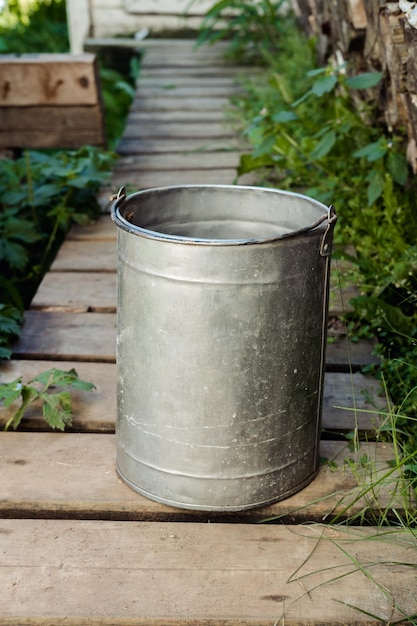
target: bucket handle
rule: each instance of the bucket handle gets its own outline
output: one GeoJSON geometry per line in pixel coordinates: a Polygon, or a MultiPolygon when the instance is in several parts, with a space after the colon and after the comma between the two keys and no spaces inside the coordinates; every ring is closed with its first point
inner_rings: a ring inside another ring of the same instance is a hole
{"type": "Polygon", "coordinates": [[[322,238],[320,249],[320,255],[324,257],[330,256],[331,252],[331,245],[334,227],[337,220],[337,215],[335,209],[332,204],[329,208],[329,213],[327,217],[328,221],[327,226],[322,238]]]}

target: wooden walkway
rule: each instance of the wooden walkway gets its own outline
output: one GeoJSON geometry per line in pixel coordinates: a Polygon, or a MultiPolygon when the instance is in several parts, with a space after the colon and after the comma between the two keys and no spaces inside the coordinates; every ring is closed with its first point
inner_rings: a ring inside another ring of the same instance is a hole
{"type": "MultiPolygon", "coordinates": [[[[25,418],[22,432],[0,432],[0,581],[0,625],[152,625],[329,625],[386,623],[417,612],[416,581],[417,551],[405,532],[389,536],[371,526],[336,527],[326,524],[358,495],[358,477],[364,484],[388,471],[392,453],[389,446],[371,441],[363,444],[355,457],[361,462],[352,470],[346,460],[355,458],[341,435],[356,426],[371,439],[374,406],[384,406],[376,381],[358,372],[371,359],[372,344],[352,343],[349,347],[343,337],[328,345],[321,455],[333,462],[322,465],[318,477],[303,491],[270,507],[234,514],[205,513],[175,509],[143,498],[120,481],[115,470],[116,371],[115,366],[116,311],[116,228],[106,214],[93,226],[73,229],[35,297],[12,361],[1,366],[1,380],[12,380],[21,375],[26,379],[54,366],[64,369],[75,367],[81,377],[96,384],[96,392],[74,394],[75,422],[69,433],[47,432],[35,409],[25,418]],[[276,523],[258,523],[273,517],[276,523]]],[[[220,47],[192,52],[190,42],[150,41],[135,99],[119,149],[121,157],[113,177],[113,192],[123,183],[132,189],[181,183],[233,183],[240,146],[225,120],[224,106],[239,84],[236,76],[247,71],[225,64],[220,47]]],[[[351,506],[350,513],[402,506],[391,486],[384,483],[351,506]]],[[[342,304],[337,287],[332,288],[331,316],[339,314],[342,304]]],[[[4,424],[11,412],[3,408],[0,421],[4,424]]]]}

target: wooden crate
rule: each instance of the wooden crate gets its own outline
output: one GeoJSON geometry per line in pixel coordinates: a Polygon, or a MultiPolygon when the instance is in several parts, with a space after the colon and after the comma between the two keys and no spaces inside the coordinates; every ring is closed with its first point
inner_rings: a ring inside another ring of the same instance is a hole
{"type": "Polygon", "coordinates": [[[36,54],[32,55],[5,55],[0,58],[0,148],[76,148],[87,145],[105,146],[104,118],[96,56],[91,54],[77,56],[66,54],[36,54]]]}

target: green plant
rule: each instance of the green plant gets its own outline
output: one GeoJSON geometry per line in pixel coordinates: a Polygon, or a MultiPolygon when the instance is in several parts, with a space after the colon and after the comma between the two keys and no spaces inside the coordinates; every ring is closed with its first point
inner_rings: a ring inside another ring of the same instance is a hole
{"type": "MultiPolygon", "coordinates": [[[[244,133],[254,149],[240,159],[239,175],[255,170],[264,184],[306,193],[326,203],[335,202],[340,221],[335,234],[338,254],[349,259],[355,269],[355,280],[364,294],[354,300],[355,312],[350,317],[351,332],[376,336],[379,342],[380,370],[386,378],[396,406],[410,417],[417,415],[417,403],[415,390],[417,326],[417,248],[415,244],[417,233],[417,180],[410,175],[404,154],[404,143],[400,135],[389,135],[381,124],[374,124],[377,114],[375,105],[368,101],[354,105],[351,94],[373,90],[382,76],[376,72],[349,77],[345,66],[330,66],[307,71],[303,95],[299,86],[287,81],[282,66],[280,74],[272,67],[262,91],[255,86],[239,109],[245,125],[244,133]],[[345,252],[347,246],[356,250],[353,256],[345,252]]],[[[410,450],[417,445],[415,421],[404,424],[404,435],[410,445],[410,450]]]]}
{"type": "Polygon", "coordinates": [[[37,401],[41,401],[43,417],[49,426],[55,429],[63,430],[72,424],[73,417],[71,396],[67,388],[83,391],[89,391],[95,388],[93,384],[80,379],[75,369],[65,371],[53,368],[42,373],[25,383],[22,382],[22,376],[12,382],[0,384],[0,400],[7,409],[15,402],[20,401],[20,405],[7,422],[4,430],[11,428],[16,429],[19,425],[29,405],[37,401]],[[61,391],[55,390],[57,386],[61,391]]]}
{"type": "Polygon", "coordinates": [[[139,70],[137,58],[133,57],[131,65],[131,71],[130,76],[126,78],[119,71],[101,66],[100,71],[100,77],[105,115],[106,135],[108,144],[112,150],[115,147],[124,129],[126,117],[135,94],[134,84],[139,70]]]}
{"type": "Polygon", "coordinates": [[[96,196],[100,187],[110,174],[114,160],[114,155],[91,147],[86,147],[76,151],[47,153],[27,150],[22,157],[14,161],[0,159],[0,272],[2,277],[0,281],[0,358],[10,358],[10,341],[18,334],[17,325],[21,320],[24,308],[28,306],[41,279],[47,270],[68,230],[73,223],[86,223],[96,217],[100,210],[96,196]]]}
{"type": "MultiPolygon", "coordinates": [[[[218,0],[204,16],[201,24],[197,41],[197,45],[210,44],[222,39],[228,40],[228,54],[232,57],[239,57],[247,61],[262,60],[265,55],[270,55],[275,53],[280,44],[280,37],[285,29],[285,23],[282,18],[284,4],[284,0],[218,0]]],[[[189,4],[190,7],[196,0],[192,0],[189,4]]]]}
{"type": "Polygon", "coordinates": [[[29,2],[21,0],[8,0],[0,13],[0,53],[53,52],[67,52],[69,48],[68,34],[66,20],[66,9],[64,0],[33,0],[29,2]]]}

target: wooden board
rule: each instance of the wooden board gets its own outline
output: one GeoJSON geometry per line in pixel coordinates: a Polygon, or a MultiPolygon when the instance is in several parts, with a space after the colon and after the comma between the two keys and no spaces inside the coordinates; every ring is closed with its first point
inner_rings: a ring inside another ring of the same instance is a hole
{"type": "Polygon", "coordinates": [[[242,93],[243,90],[241,86],[234,84],[219,85],[207,83],[204,81],[200,81],[200,84],[192,85],[186,85],[176,84],[174,80],[170,83],[165,82],[161,85],[156,84],[150,85],[142,84],[139,80],[139,95],[149,97],[159,97],[164,98],[165,96],[181,98],[204,97],[231,97],[238,93],[242,93]]]}
{"type": "Polygon", "coordinates": [[[182,624],[201,626],[256,626],[282,623],[301,626],[387,623],[400,619],[403,614],[416,614],[415,576],[416,560],[415,540],[409,531],[397,531],[391,538],[374,528],[353,529],[331,528],[315,525],[305,527],[222,524],[158,524],[142,522],[109,522],[53,520],[3,520],[1,525],[0,550],[3,556],[0,569],[3,586],[0,602],[0,624],[59,626],[63,624],[172,626],[182,624]],[[368,617],[364,622],[361,610],[378,616],[379,622],[368,617]]]}
{"type": "Polygon", "coordinates": [[[202,139],[189,138],[175,139],[155,138],[157,139],[131,139],[125,134],[121,139],[117,147],[117,152],[122,155],[145,154],[154,154],[166,153],[175,154],[181,152],[193,153],[197,157],[199,153],[224,151],[228,152],[239,150],[241,143],[237,138],[217,139],[213,140],[208,138],[202,139]]]}
{"type": "MultiPolygon", "coordinates": [[[[100,239],[87,241],[67,239],[61,247],[51,267],[52,272],[58,271],[63,272],[68,271],[114,272],[117,267],[117,252],[115,240],[100,239]]],[[[116,227],[108,216],[109,222],[116,232],[116,227]]],[[[65,276],[56,279],[66,281],[65,276]]]]}
{"type": "MultiPolygon", "coordinates": [[[[125,0],[125,6],[127,11],[131,13],[144,14],[167,14],[183,16],[184,15],[196,15],[203,16],[212,6],[211,0],[199,0],[199,2],[194,2],[190,4],[189,0],[164,0],[164,2],[160,2],[153,0],[125,0]]],[[[173,41],[172,46],[176,43],[173,41]]],[[[145,46],[147,42],[145,39],[145,46]]]]}
{"type": "Polygon", "coordinates": [[[97,313],[70,313],[38,311],[27,311],[20,338],[13,347],[13,353],[21,358],[45,359],[52,358],[60,360],[115,362],[116,320],[115,314],[97,313]]]}
{"type": "Polygon", "coordinates": [[[129,193],[143,189],[174,185],[205,184],[221,184],[230,185],[236,182],[242,185],[253,185],[256,179],[254,175],[248,173],[236,180],[236,170],[233,168],[221,168],[216,170],[202,169],[193,169],[189,170],[183,169],[159,172],[147,171],[149,172],[126,171],[114,172],[111,182],[116,189],[122,186],[129,187],[129,193]]]}
{"type": "Polygon", "coordinates": [[[105,141],[104,136],[103,117],[100,105],[86,106],[55,107],[51,106],[4,107],[0,106],[0,146],[36,148],[46,148],[59,146],[61,148],[74,148],[84,145],[104,145],[105,141]]]}
{"type": "MultiPolygon", "coordinates": [[[[175,67],[175,76],[178,77],[214,78],[221,77],[232,78],[239,81],[247,76],[255,77],[261,75],[263,71],[262,68],[254,66],[234,66],[192,67],[183,66],[175,67]]],[[[169,64],[159,67],[148,67],[145,58],[141,68],[139,80],[155,77],[168,77],[169,81],[172,81],[173,71],[169,64]]]]}
{"type": "Polygon", "coordinates": [[[189,110],[153,111],[142,111],[132,108],[128,117],[129,123],[134,122],[142,125],[145,123],[152,123],[156,124],[161,122],[175,124],[178,122],[210,122],[225,123],[225,116],[223,110],[200,111],[200,110],[189,110]]]}
{"type": "Polygon", "coordinates": [[[163,98],[155,96],[147,96],[145,92],[141,98],[136,100],[134,110],[147,111],[158,111],[196,109],[201,111],[208,110],[225,110],[231,107],[229,98],[225,97],[214,97],[210,96],[192,97],[176,98],[168,92],[163,98]]]}
{"type": "Polygon", "coordinates": [[[176,154],[167,153],[157,154],[137,155],[119,158],[117,166],[118,172],[133,170],[144,172],[147,171],[153,171],[178,170],[182,169],[191,170],[194,168],[199,169],[215,169],[224,168],[228,169],[232,168],[236,169],[238,165],[240,153],[236,152],[203,152],[198,154],[185,152],[176,154]]]}
{"type": "Polygon", "coordinates": [[[152,124],[148,125],[138,123],[134,118],[128,120],[124,132],[131,138],[150,138],[161,137],[165,139],[176,138],[216,138],[233,137],[235,134],[231,128],[226,123],[208,122],[200,123],[184,122],[170,123],[158,122],[158,124],[152,124]]]}
{"type": "Polygon", "coordinates": [[[138,83],[138,98],[144,89],[148,94],[150,89],[156,88],[160,90],[168,91],[173,90],[175,94],[184,88],[203,89],[217,90],[218,88],[227,89],[226,95],[233,92],[237,87],[241,88],[243,80],[239,80],[235,74],[229,76],[225,75],[213,75],[205,76],[179,73],[175,72],[174,76],[170,74],[159,73],[156,71],[152,74],[145,70],[139,74],[138,83]]]}
{"type": "Polygon", "coordinates": [[[87,54],[79,56],[62,54],[31,54],[29,55],[1,55],[0,60],[0,106],[33,106],[56,105],[63,106],[86,105],[94,106],[100,104],[96,84],[97,80],[95,55],[87,54]]]}
{"type": "MultiPolygon", "coordinates": [[[[96,389],[90,393],[73,391],[74,430],[86,432],[114,432],[116,416],[116,390],[117,374],[115,364],[111,363],[68,362],[62,361],[33,361],[19,360],[0,364],[0,382],[11,382],[23,376],[24,383],[54,366],[64,370],[75,368],[80,377],[95,385],[96,389]]],[[[378,409],[384,410],[387,401],[381,394],[379,382],[372,377],[360,374],[326,373],[325,377],[322,419],[322,424],[327,436],[335,436],[351,431],[356,427],[362,433],[366,432],[369,439],[374,436],[375,425],[379,423],[378,409]]],[[[39,404],[35,404],[27,413],[22,426],[27,430],[45,429],[39,404]]],[[[0,413],[0,429],[19,406],[15,404],[7,409],[3,407],[0,413]]]]}
{"type": "Polygon", "coordinates": [[[85,241],[95,240],[112,242],[116,242],[117,236],[117,228],[108,214],[99,217],[93,223],[86,225],[73,225],[67,236],[67,241],[71,240],[76,241],[85,241]]]}
{"type": "MultiPolygon", "coordinates": [[[[402,496],[392,494],[392,477],[388,462],[394,457],[394,451],[386,445],[378,443],[363,443],[357,453],[352,453],[345,442],[322,441],[320,445],[320,457],[332,461],[331,467],[327,462],[321,465],[318,476],[305,488],[289,498],[268,506],[240,512],[204,512],[180,509],[160,504],[139,494],[124,483],[117,475],[115,462],[116,454],[116,440],[114,434],[96,434],[8,432],[0,434],[0,457],[2,461],[2,480],[0,486],[0,513],[2,517],[40,517],[96,519],[99,514],[101,519],[178,521],[187,520],[209,521],[220,520],[259,522],[273,517],[278,522],[330,521],[333,517],[344,512],[349,504],[351,516],[367,509],[368,520],[373,513],[396,506],[401,511],[403,504],[402,496]],[[373,481],[380,481],[373,491],[358,499],[363,481],[372,476],[373,481]],[[365,456],[369,465],[365,469],[358,461],[365,456]]],[[[165,466],[163,460],[155,459],[163,474],[165,466]]]]}
{"type": "Polygon", "coordinates": [[[103,112],[96,59],[94,55],[34,54],[32,55],[3,55],[0,60],[0,147],[21,148],[75,148],[86,145],[95,145],[104,146],[106,143],[103,112]]]}
{"type": "Polygon", "coordinates": [[[70,311],[75,313],[88,312],[115,313],[116,309],[117,281],[116,274],[108,272],[67,272],[59,276],[56,272],[49,272],[44,277],[31,303],[31,309],[35,310],[58,311],[70,311]]]}

